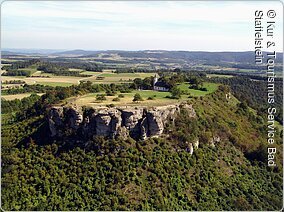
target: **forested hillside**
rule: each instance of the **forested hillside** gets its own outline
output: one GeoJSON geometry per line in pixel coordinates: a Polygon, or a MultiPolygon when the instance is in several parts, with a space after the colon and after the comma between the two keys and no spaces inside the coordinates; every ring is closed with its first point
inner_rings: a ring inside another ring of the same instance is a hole
{"type": "MultiPolygon", "coordinates": [[[[214,78],[210,79],[211,82],[220,83],[228,85],[231,89],[234,95],[239,99],[246,103],[251,107],[255,109],[258,113],[264,117],[267,115],[267,108],[270,106],[267,102],[267,87],[267,83],[263,77],[255,77],[257,80],[252,79],[248,77],[244,77],[236,76],[238,77],[226,78],[214,78]]],[[[275,102],[274,104],[277,110],[276,115],[276,120],[283,124],[283,79],[276,79],[275,82],[275,95],[274,93],[275,102]]]]}
{"type": "MultiPolygon", "coordinates": [[[[233,96],[226,98],[230,88],[221,85],[219,90],[209,95],[189,99],[197,114],[197,118],[190,118],[185,110],[177,117],[175,123],[167,126],[165,135],[159,138],[151,138],[145,141],[105,139],[101,137],[96,137],[88,141],[89,145],[85,146],[78,145],[68,150],[59,140],[54,143],[43,143],[40,137],[46,136],[47,131],[43,131],[45,120],[43,115],[36,114],[16,123],[2,125],[2,209],[7,210],[280,210],[282,206],[282,161],[281,152],[276,156],[277,167],[270,169],[266,163],[266,134],[265,121],[245,104],[241,103],[233,96]],[[187,148],[188,142],[199,139],[199,148],[191,155],[187,148]]],[[[275,137],[278,149],[282,149],[281,129],[279,129],[275,137]]]]}

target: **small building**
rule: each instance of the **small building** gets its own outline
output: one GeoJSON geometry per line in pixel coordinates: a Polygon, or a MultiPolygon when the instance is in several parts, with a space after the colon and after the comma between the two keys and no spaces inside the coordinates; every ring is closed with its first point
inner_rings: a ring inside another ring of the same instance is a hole
{"type": "Polygon", "coordinates": [[[169,91],[170,89],[170,87],[164,82],[160,81],[159,82],[157,77],[155,74],[153,85],[153,90],[160,91],[169,91]]]}

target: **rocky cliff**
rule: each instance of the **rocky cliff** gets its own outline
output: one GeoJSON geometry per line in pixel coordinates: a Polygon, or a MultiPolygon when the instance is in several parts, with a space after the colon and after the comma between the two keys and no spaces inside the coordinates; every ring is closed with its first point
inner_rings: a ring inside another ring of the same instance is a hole
{"type": "Polygon", "coordinates": [[[132,138],[145,140],[149,137],[155,137],[160,136],[164,132],[165,124],[169,122],[174,122],[176,116],[180,111],[181,107],[190,111],[190,116],[195,117],[196,115],[192,105],[186,104],[181,104],[179,105],[171,105],[156,107],[132,107],[128,106],[109,108],[95,108],[90,111],[83,113],[82,108],[74,106],[70,107],[52,107],[49,111],[47,118],[51,137],[59,137],[66,136],[66,134],[76,134],[85,138],[90,138],[93,136],[102,136],[112,138],[119,137],[126,138],[130,135],[132,138]]]}

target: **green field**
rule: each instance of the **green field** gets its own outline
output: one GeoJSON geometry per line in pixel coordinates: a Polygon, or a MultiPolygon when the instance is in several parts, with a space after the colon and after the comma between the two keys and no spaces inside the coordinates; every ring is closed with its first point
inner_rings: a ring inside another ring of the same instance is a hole
{"type": "Polygon", "coordinates": [[[56,87],[57,86],[67,87],[73,85],[73,83],[61,82],[37,82],[37,84],[45,85],[52,86],[56,87]]]}
{"type": "MultiPolygon", "coordinates": [[[[190,100],[189,95],[182,95],[180,99],[176,99],[166,98],[171,96],[171,92],[162,92],[150,90],[136,90],[129,93],[123,93],[124,97],[119,99],[121,101],[113,101],[114,98],[118,97],[119,93],[114,96],[106,96],[106,100],[102,101],[97,101],[96,99],[97,93],[93,93],[85,95],[78,97],[73,97],[68,99],[67,102],[70,103],[79,105],[84,106],[82,105],[97,106],[105,106],[111,104],[118,106],[126,105],[133,106],[160,106],[164,105],[173,104],[183,101],[190,100]],[[132,102],[133,98],[136,93],[139,93],[143,99],[143,101],[137,102],[132,102]],[[149,97],[153,97],[153,100],[148,100],[149,97]]],[[[201,91],[197,90],[189,89],[189,83],[183,83],[178,86],[181,90],[186,90],[190,92],[191,96],[196,97],[205,95],[213,92],[218,89],[218,84],[210,83],[204,83],[204,87],[206,87],[209,91],[201,91]]]]}
{"type": "Polygon", "coordinates": [[[101,72],[87,71],[84,71],[80,72],[80,74],[87,75],[99,75],[103,73],[101,72]]]}
{"type": "Polygon", "coordinates": [[[94,83],[101,83],[99,84],[106,83],[126,83],[132,81],[136,78],[141,78],[143,79],[147,77],[153,76],[157,73],[112,73],[111,71],[95,72],[89,72],[85,71],[87,72],[82,72],[82,74],[91,74],[94,76],[85,78],[82,80],[81,78],[81,81],[90,81],[94,83]],[[97,79],[97,77],[104,77],[104,79],[100,80],[97,79]]]}
{"type": "Polygon", "coordinates": [[[234,75],[229,75],[225,74],[227,75],[223,74],[225,75],[221,74],[207,74],[205,75],[209,78],[215,77],[226,78],[232,78],[233,76],[234,75]]]}
{"type": "Polygon", "coordinates": [[[19,80],[19,79],[24,81],[28,84],[39,84],[55,86],[69,86],[75,84],[79,84],[80,77],[64,76],[50,76],[49,78],[33,77],[15,76],[1,76],[1,80],[3,81],[10,80],[19,80]]]}
{"type": "Polygon", "coordinates": [[[69,71],[75,71],[84,72],[84,70],[82,69],[73,68],[69,68],[69,71]]]}
{"type": "Polygon", "coordinates": [[[37,68],[37,66],[35,65],[33,65],[27,68],[21,68],[18,70],[30,71],[31,73],[32,74],[33,74],[38,71],[37,68]]]}
{"type": "Polygon", "coordinates": [[[250,73],[259,72],[259,70],[253,69],[240,69],[237,71],[241,72],[250,73]]]}
{"type": "Polygon", "coordinates": [[[142,78],[153,76],[157,73],[114,73],[115,70],[110,70],[106,69],[101,72],[84,71],[83,69],[68,69],[71,71],[79,71],[83,75],[93,75],[89,77],[83,77],[85,76],[80,77],[68,76],[55,76],[50,73],[46,73],[37,70],[37,65],[33,65],[27,68],[19,69],[20,70],[30,71],[33,77],[17,76],[2,76],[2,81],[7,80],[15,80],[20,79],[24,81],[28,84],[38,84],[54,86],[69,86],[73,84],[77,85],[81,81],[90,81],[96,84],[100,84],[121,83],[127,83],[132,81],[136,78],[142,78]],[[97,76],[104,77],[103,79],[99,80],[98,81],[97,76]]]}
{"type": "Polygon", "coordinates": [[[203,96],[205,95],[213,92],[216,91],[219,85],[220,84],[213,83],[209,83],[205,82],[207,83],[203,83],[203,87],[207,88],[207,91],[203,91],[192,89],[189,88],[190,84],[188,83],[183,83],[179,85],[178,86],[181,90],[186,91],[190,93],[190,95],[195,96],[203,96]]]}
{"type": "Polygon", "coordinates": [[[48,76],[52,77],[53,75],[50,73],[45,73],[41,71],[37,71],[33,73],[32,76],[48,76]]]}

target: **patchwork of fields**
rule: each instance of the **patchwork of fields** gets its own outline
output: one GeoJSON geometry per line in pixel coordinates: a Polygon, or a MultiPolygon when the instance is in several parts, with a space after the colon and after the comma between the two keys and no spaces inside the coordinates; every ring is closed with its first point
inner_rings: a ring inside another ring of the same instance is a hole
{"type": "MultiPolygon", "coordinates": [[[[1,82],[8,81],[19,80],[23,81],[27,84],[31,85],[34,84],[38,84],[52,86],[61,86],[65,87],[73,85],[77,85],[81,82],[86,81],[90,81],[95,84],[126,83],[133,81],[136,78],[141,78],[143,79],[147,77],[153,76],[157,73],[113,73],[113,70],[105,70],[102,72],[98,72],[84,71],[81,69],[70,69],[70,71],[81,71],[81,75],[92,75],[89,77],[63,76],[55,76],[49,73],[45,73],[38,71],[33,67],[29,68],[25,68],[24,70],[31,70],[33,74],[32,73],[32,77],[18,76],[1,76],[1,82]]],[[[18,94],[16,95],[7,95],[3,96],[6,100],[21,99],[30,95],[31,94],[18,94]]],[[[5,84],[2,89],[18,87],[22,85],[16,84],[5,84]]]]}
{"type": "MultiPolygon", "coordinates": [[[[108,70],[101,72],[91,72],[85,71],[80,73],[82,74],[93,75],[89,77],[62,76],[55,76],[51,74],[45,73],[40,72],[40,71],[33,70],[34,72],[33,71],[32,77],[16,76],[1,76],[1,81],[20,80],[24,81],[28,84],[38,84],[54,86],[69,86],[73,84],[79,84],[81,80],[82,81],[90,81],[94,83],[126,83],[131,81],[135,79],[136,78],[143,78],[153,76],[157,73],[114,73],[108,70]],[[97,79],[97,77],[101,77],[101,79],[97,79]]],[[[28,68],[24,70],[30,70],[28,68]]]]}
{"type": "MultiPolygon", "coordinates": [[[[139,78],[143,79],[147,77],[153,76],[158,73],[115,73],[115,69],[105,69],[101,72],[91,71],[85,71],[84,69],[70,68],[69,72],[75,71],[79,72],[80,76],[56,76],[50,73],[46,73],[37,70],[37,65],[33,64],[27,68],[18,69],[31,72],[31,77],[19,76],[1,76],[1,82],[7,81],[20,80],[30,85],[37,84],[52,86],[61,86],[65,87],[73,85],[78,85],[80,82],[89,81],[95,84],[126,83],[132,82],[135,78],[139,78]]],[[[171,96],[170,92],[162,92],[147,90],[134,91],[131,93],[125,93],[123,99],[120,95],[119,101],[113,101],[114,98],[118,98],[119,93],[115,96],[106,96],[106,101],[96,101],[96,94],[89,94],[79,97],[75,97],[68,99],[68,103],[73,103],[81,105],[85,105],[100,106],[112,104],[119,105],[163,105],[177,103],[175,102],[188,100],[192,97],[203,96],[216,90],[219,84],[205,83],[203,87],[207,88],[207,91],[194,90],[189,88],[189,84],[183,83],[178,86],[184,93],[179,100],[168,98],[171,96]],[[138,93],[143,97],[143,101],[136,103],[132,102],[134,94],[138,93]]],[[[26,94],[6,95],[1,96],[7,100],[21,99],[30,95],[30,93],[24,93],[26,94]]],[[[3,84],[2,89],[4,90],[13,87],[19,88],[23,84],[3,84]]],[[[221,75],[217,77],[232,77],[229,75],[221,75]]],[[[212,75],[208,77],[216,77],[217,75],[212,75]]],[[[5,61],[8,62],[16,62],[14,61],[5,61]]]]}

